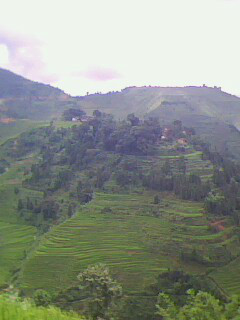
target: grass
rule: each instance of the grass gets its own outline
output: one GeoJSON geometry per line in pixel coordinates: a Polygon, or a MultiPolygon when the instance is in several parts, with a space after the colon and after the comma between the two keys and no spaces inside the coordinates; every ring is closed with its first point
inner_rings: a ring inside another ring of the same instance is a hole
{"type": "Polygon", "coordinates": [[[20,218],[17,213],[17,202],[20,197],[29,195],[35,193],[39,193],[22,188],[21,184],[24,172],[24,168],[29,166],[34,159],[30,158],[17,162],[11,166],[7,172],[0,176],[0,286],[6,285],[11,279],[13,275],[21,266],[22,260],[25,258],[26,254],[30,249],[35,240],[36,228],[25,224],[20,218]],[[14,187],[18,187],[20,191],[18,195],[15,194],[14,187]]]}
{"type": "Polygon", "coordinates": [[[186,167],[186,172],[189,173],[194,173],[200,175],[203,181],[211,178],[212,174],[213,166],[209,160],[203,160],[202,157],[202,152],[200,152],[196,151],[188,154],[175,155],[161,156],[152,156],[138,157],[138,161],[139,165],[144,170],[149,170],[154,167],[158,166],[162,166],[165,162],[167,160],[168,160],[171,166],[174,173],[178,173],[178,168],[177,164],[180,158],[184,156],[186,167]]]}
{"type": "Polygon", "coordinates": [[[240,257],[239,257],[234,260],[225,266],[224,266],[213,271],[210,275],[217,283],[220,287],[224,288],[225,291],[227,295],[240,294],[240,257]]]}
{"type": "Polygon", "coordinates": [[[81,125],[81,122],[64,121],[54,121],[54,126],[57,128],[70,128],[77,125],[81,125]]]}
{"type": "Polygon", "coordinates": [[[3,295],[0,299],[0,316],[1,320],[59,320],[81,320],[86,319],[80,316],[73,313],[65,313],[58,309],[53,307],[45,308],[41,307],[37,307],[29,303],[28,301],[20,302],[12,298],[13,299],[5,298],[3,295]]]}
{"type": "Polygon", "coordinates": [[[198,248],[206,254],[224,241],[224,234],[217,235],[208,227],[209,223],[206,218],[201,203],[179,200],[168,194],[160,195],[164,199],[160,205],[153,205],[153,194],[147,192],[143,194],[112,194],[98,193],[93,201],[82,209],[76,216],[55,227],[45,236],[37,250],[27,261],[19,280],[22,287],[30,291],[39,288],[44,288],[50,291],[57,291],[75,282],[77,274],[90,265],[100,262],[106,263],[110,268],[115,276],[123,285],[126,290],[132,293],[142,290],[144,286],[151,283],[156,275],[170,268],[182,268],[193,273],[204,273],[208,268],[201,264],[183,263],[178,256],[182,248],[189,249],[198,248]],[[159,214],[158,218],[154,216],[155,209],[159,214]],[[108,214],[106,208],[110,208],[112,212],[108,214]]]}
{"type": "Polygon", "coordinates": [[[17,121],[8,124],[0,123],[0,144],[2,144],[11,138],[14,138],[20,134],[28,130],[36,128],[47,125],[49,125],[49,122],[38,121],[26,120],[15,120],[17,121]]]}
{"type": "Polygon", "coordinates": [[[0,286],[6,285],[10,280],[12,276],[20,267],[22,261],[25,257],[26,253],[31,247],[35,239],[35,228],[30,226],[24,226],[13,224],[8,223],[0,222],[0,275],[0,286]]]}
{"type": "MultiPolygon", "coordinates": [[[[151,283],[156,275],[170,268],[180,268],[193,273],[203,273],[209,269],[205,264],[184,262],[180,258],[180,253],[182,249],[189,252],[195,248],[204,256],[212,256],[216,250],[222,250],[222,246],[231,247],[232,252],[239,252],[238,243],[233,239],[230,227],[218,233],[211,229],[201,203],[180,200],[170,194],[164,193],[159,195],[162,200],[158,205],[153,205],[154,192],[120,194],[104,193],[96,193],[94,200],[79,211],[76,216],[53,228],[43,237],[35,251],[31,250],[35,241],[36,228],[27,225],[18,215],[16,210],[18,199],[27,197],[36,198],[42,197],[41,192],[23,188],[24,170],[30,167],[36,160],[33,155],[25,159],[12,163],[7,172],[0,177],[0,242],[1,248],[0,263],[1,267],[0,286],[9,283],[13,275],[17,272],[19,285],[27,291],[43,288],[53,292],[63,289],[75,283],[77,274],[90,265],[100,262],[106,263],[114,275],[128,292],[133,293],[138,292],[151,283]],[[14,193],[15,186],[19,188],[19,194],[14,193]]],[[[208,160],[203,162],[201,152],[195,152],[185,157],[188,172],[199,172],[202,177],[211,177],[212,167],[208,160]]],[[[161,165],[165,162],[165,158],[159,157],[141,157],[138,164],[147,170],[156,165],[161,165]]],[[[177,157],[173,156],[169,158],[173,170],[177,170],[177,157]]]]}

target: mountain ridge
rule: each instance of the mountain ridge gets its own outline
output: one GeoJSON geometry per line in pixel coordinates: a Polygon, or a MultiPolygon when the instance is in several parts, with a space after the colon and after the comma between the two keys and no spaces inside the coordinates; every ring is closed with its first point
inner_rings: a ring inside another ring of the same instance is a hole
{"type": "Polygon", "coordinates": [[[33,82],[4,69],[0,69],[0,113],[0,117],[7,117],[19,119],[29,119],[37,121],[50,121],[56,119],[60,119],[64,110],[71,108],[82,109],[88,114],[92,114],[93,111],[97,109],[103,112],[112,114],[116,119],[124,119],[128,114],[133,113],[140,118],[157,117],[162,124],[171,122],[175,120],[181,120],[185,126],[189,126],[194,125],[198,135],[222,153],[227,153],[232,157],[240,158],[240,133],[238,130],[240,127],[240,98],[234,95],[222,91],[220,87],[195,86],[177,87],[146,86],[140,87],[133,86],[117,91],[102,94],[98,93],[75,97],[65,94],[62,90],[46,85],[33,82]],[[8,82],[3,81],[3,75],[8,78],[8,82]],[[8,98],[1,98],[5,96],[8,91],[8,98]]]}

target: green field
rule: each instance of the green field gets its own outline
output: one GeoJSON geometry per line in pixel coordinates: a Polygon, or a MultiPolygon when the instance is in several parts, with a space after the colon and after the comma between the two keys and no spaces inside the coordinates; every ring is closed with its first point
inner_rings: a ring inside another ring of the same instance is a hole
{"type": "MultiPolygon", "coordinates": [[[[192,152],[187,154],[186,154],[163,156],[158,156],[138,157],[138,162],[141,167],[145,170],[151,170],[149,169],[156,167],[161,166],[166,162],[164,161],[169,161],[170,164],[174,173],[178,172],[177,162],[178,162],[180,158],[184,158],[186,166],[186,172],[189,173],[194,173],[200,175],[203,180],[209,179],[212,175],[213,166],[211,162],[208,160],[202,160],[202,152],[192,152]]],[[[134,157],[131,158],[134,159],[134,157]]]]}
{"type": "MultiPolygon", "coordinates": [[[[240,291],[240,286],[234,283],[232,273],[223,278],[224,268],[237,269],[237,263],[230,264],[225,267],[216,268],[217,264],[225,263],[221,256],[226,249],[235,255],[240,254],[238,238],[234,234],[232,227],[226,225],[224,230],[218,232],[210,227],[211,222],[205,213],[202,203],[181,200],[169,193],[158,193],[161,201],[158,205],[153,204],[153,199],[157,192],[143,191],[139,190],[122,192],[118,194],[111,193],[111,186],[106,193],[95,193],[94,198],[88,205],[82,206],[75,216],[58,225],[52,227],[50,231],[40,238],[36,238],[36,228],[28,225],[18,216],[17,205],[18,199],[28,197],[41,199],[43,193],[22,187],[22,181],[26,178],[25,173],[37,159],[30,154],[27,158],[11,163],[7,172],[0,176],[0,238],[1,242],[0,267],[0,285],[8,284],[12,279],[22,288],[30,292],[41,287],[54,293],[75,283],[77,274],[89,266],[98,262],[106,263],[115,277],[122,283],[127,292],[134,293],[141,292],[145,286],[150,284],[158,274],[169,269],[183,269],[188,272],[200,274],[214,270],[210,276],[228,293],[240,291]],[[181,252],[190,253],[196,249],[202,257],[202,262],[184,261],[181,256],[181,252]],[[18,195],[14,191],[16,186],[20,189],[18,195]],[[215,266],[210,262],[215,261],[215,266]]],[[[204,179],[210,179],[212,172],[212,164],[207,160],[202,160],[202,153],[193,151],[189,153],[169,156],[159,155],[154,157],[150,156],[138,157],[138,164],[145,171],[161,166],[169,159],[173,172],[178,171],[178,162],[180,157],[184,156],[187,173],[198,173],[204,179]]],[[[61,121],[53,124],[58,128],[62,127],[61,121]]],[[[72,122],[63,124],[66,128],[72,126],[72,122]]],[[[112,179],[108,184],[116,186],[112,179]]],[[[63,198],[63,190],[57,195],[63,198]]],[[[124,156],[129,159],[133,156],[124,156]]]]}
{"type": "Polygon", "coordinates": [[[210,274],[210,275],[216,282],[221,287],[225,290],[226,294],[230,296],[234,294],[240,294],[240,256],[233,261],[225,266],[221,268],[219,268],[210,274]]]}
{"type": "Polygon", "coordinates": [[[8,124],[0,123],[0,144],[4,143],[7,140],[11,138],[13,138],[26,131],[32,129],[47,125],[50,123],[48,122],[41,121],[23,120],[15,120],[17,121],[8,124]]]}
{"type": "Polygon", "coordinates": [[[86,318],[81,316],[73,313],[67,313],[53,307],[45,308],[41,307],[37,307],[33,304],[28,301],[21,302],[17,300],[15,296],[8,297],[2,296],[0,300],[0,314],[1,320],[45,320],[82,320],[86,318]]]}
{"type": "Polygon", "coordinates": [[[183,263],[179,256],[181,248],[187,249],[198,248],[206,255],[224,242],[224,236],[229,230],[215,234],[210,228],[201,204],[188,201],[179,200],[170,195],[162,194],[164,200],[158,205],[153,205],[153,194],[149,193],[139,194],[113,194],[97,193],[95,199],[75,216],[62,224],[53,228],[45,237],[36,251],[25,264],[24,271],[20,278],[20,284],[27,290],[42,288],[52,291],[59,290],[75,282],[77,274],[89,265],[99,262],[103,262],[107,264],[114,274],[128,291],[135,292],[143,289],[144,285],[151,283],[157,274],[169,268],[181,268],[194,273],[202,273],[208,270],[206,266],[195,263],[183,263]],[[159,217],[154,217],[154,211],[159,212],[159,217]]]}
{"type": "Polygon", "coordinates": [[[0,285],[4,285],[10,282],[12,276],[20,267],[22,262],[35,240],[36,231],[35,227],[25,225],[23,221],[18,217],[16,208],[18,199],[22,194],[31,194],[35,192],[21,187],[21,184],[23,176],[24,168],[29,166],[29,165],[34,159],[30,158],[23,161],[20,161],[12,165],[7,172],[0,176],[0,285]],[[18,187],[20,191],[17,196],[14,192],[14,187],[18,187]]]}

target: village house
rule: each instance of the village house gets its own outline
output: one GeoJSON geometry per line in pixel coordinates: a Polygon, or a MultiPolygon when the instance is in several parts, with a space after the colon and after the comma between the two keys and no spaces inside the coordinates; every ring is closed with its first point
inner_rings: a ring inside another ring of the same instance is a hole
{"type": "Polygon", "coordinates": [[[90,121],[96,119],[92,116],[82,115],[84,116],[78,117],[74,117],[72,118],[72,122],[79,122],[86,123],[90,121]]]}
{"type": "Polygon", "coordinates": [[[188,145],[188,140],[184,138],[181,138],[177,140],[178,144],[186,146],[184,145],[188,145]]]}
{"type": "Polygon", "coordinates": [[[162,140],[167,141],[172,140],[173,136],[173,131],[171,127],[165,127],[163,130],[163,134],[161,138],[162,140]]]}

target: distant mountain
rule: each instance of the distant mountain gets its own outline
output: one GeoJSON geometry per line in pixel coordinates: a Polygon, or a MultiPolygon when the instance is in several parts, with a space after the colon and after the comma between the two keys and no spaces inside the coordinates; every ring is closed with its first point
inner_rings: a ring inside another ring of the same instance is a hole
{"type": "Polygon", "coordinates": [[[224,92],[218,87],[211,88],[206,86],[200,87],[195,87],[132,87],[124,89],[120,92],[115,92],[104,94],[96,94],[78,98],[79,102],[86,112],[91,113],[95,108],[113,114],[118,118],[124,118],[127,114],[132,113],[141,117],[155,116],[159,118],[162,123],[167,123],[177,119],[182,121],[185,126],[194,126],[199,135],[223,153],[227,153],[231,155],[240,158],[240,134],[238,130],[240,127],[240,98],[224,92]]]}
{"type": "Polygon", "coordinates": [[[29,80],[25,78],[10,71],[0,68],[0,98],[21,98],[29,96],[44,97],[56,96],[65,95],[63,91],[57,88],[47,85],[29,80]]]}
{"type": "Polygon", "coordinates": [[[81,101],[81,105],[90,111],[97,108],[113,114],[118,117],[124,117],[130,113],[134,113],[139,116],[143,116],[147,114],[155,113],[171,119],[174,118],[192,115],[198,115],[210,117],[215,117],[226,122],[236,125],[240,125],[240,98],[221,91],[221,88],[216,87],[212,88],[204,86],[202,87],[132,87],[124,89],[120,92],[113,92],[105,94],[94,94],[79,98],[81,101]]]}
{"type": "Polygon", "coordinates": [[[60,116],[64,109],[72,107],[76,105],[72,98],[59,89],[51,86],[29,80],[21,76],[7,70],[0,68],[0,118],[7,117],[20,119],[49,120],[55,117],[60,117],[60,116]]]}
{"type": "Polygon", "coordinates": [[[163,124],[177,119],[182,121],[184,125],[195,127],[197,133],[221,152],[240,159],[240,120],[240,98],[224,92],[218,87],[211,88],[206,86],[198,87],[191,86],[187,87],[130,87],[118,92],[113,92],[105,94],[93,94],[82,97],[72,97],[66,94],[61,90],[51,86],[31,81],[26,79],[7,70],[0,69],[0,119],[6,117],[17,119],[48,120],[59,119],[63,111],[70,108],[80,108],[90,114],[97,109],[112,114],[117,118],[124,118],[131,112],[140,117],[145,117],[154,116],[159,118],[163,124]]]}

